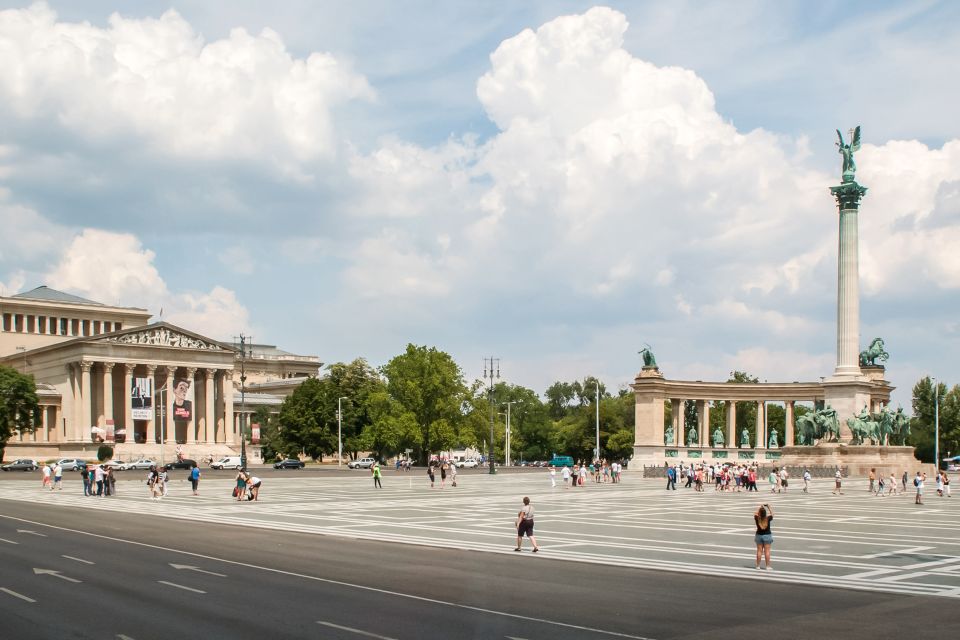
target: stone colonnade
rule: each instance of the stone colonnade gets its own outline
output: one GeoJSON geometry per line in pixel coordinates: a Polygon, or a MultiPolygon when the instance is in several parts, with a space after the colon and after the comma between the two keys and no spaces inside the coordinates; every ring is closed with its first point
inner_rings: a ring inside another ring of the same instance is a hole
{"type": "Polygon", "coordinates": [[[51,430],[45,423],[41,437],[42,441],[90,442],[92,427],[106,428],[111,422],[116,429],[125,429],[127,442],[174,443],[181,439],[185,444],[238,443],[238,437],[233,412],[233,369],[178,365],[104,361],[84,359],[66,365],[71,402],[58,423],[51,430]],[[134,419],[131,392],[134,378],[152,378],[153,397],[151,419],[134,419]],[[173,421],[175,397],[172,392],[173,381],[182,379],[188,381],[193,392],[192,409],[189,421],[173,421]]]}
{"type": "MultiPolygon", "coordinates": [[[[687,444],[684,416],[685,412],[684,407],[687,400],[672,398],[671,403],[672,428],[674,437],[672,442],[664,442],[665,447],[714,448],[712,435],[710,431],[710,400],[695,400],[697,412],[697,444],[687,444]]],[[[749,444],[750,448],[768,448],[769,436],[766,420],[767,403],[776,401],[748,401],[724,400],[726,418],[724,428],[723,448],[741,448],[741,440],[736,431],[736,402],[751,402],[756,405],[757,411],[753,442],[749,444]]],[[[795,446],[795,400],[784,401],[785,409],[785,428],[784,441],[779,442],[779,446],[795,446]]]]}

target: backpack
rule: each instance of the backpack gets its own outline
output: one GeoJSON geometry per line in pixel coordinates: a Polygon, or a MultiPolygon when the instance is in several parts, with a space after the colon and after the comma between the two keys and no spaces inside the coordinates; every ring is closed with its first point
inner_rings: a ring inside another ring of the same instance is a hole
{"type": "Polygon", "coordinates": [[[914,478],[914,485],[915,487],[919,487],[920,480],[918,479],[920,478],[914,478]]]}

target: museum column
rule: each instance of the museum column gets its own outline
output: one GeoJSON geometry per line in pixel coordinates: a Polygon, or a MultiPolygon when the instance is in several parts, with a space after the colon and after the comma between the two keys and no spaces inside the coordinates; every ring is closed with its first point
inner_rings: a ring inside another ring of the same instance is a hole
{"type": "Polygon", "coordinates": [[[197,428],[199,410],[199,404],[197,401],[198,395],[196,392],[196,376],[197,368],[193,367],[186,368],[187,379],[193,392],[193,398],[191,415],[186,425],[185,444],[192,445],[196,442],[195,432],[197,428]]]}
{"type": "Polygon", "coordinates": [[[175,444],[176,429],[173,411],[174,396],[173,392],[174,388],[176,371],[177,367],[172,366],[165,367],[167,373],[166,378],[166,392],[164,393],[165,405],[165,419],[162,428],[162,442],[166,444],[175,444]]]}
{"type": "Polygon", "coordinates": [[[216,374],[216,369],[204,369],[205,395],[205,409],[203,442],[208,443],[213,440],[212,436],[215,432],[215,397],[214,382],[216,374]]]}
{"type": "Polygon", "coordinates": [[[152,379],[153,393],[151,400],[152,417],[146,429],[144,439],[145,443],[160,443],[161,427],[163,416],[157,401],[160,396],[159,374],[157,365],[146,365],[147,376],[152,379]],[[153,432],[151,437],[151,431],[153,432]]]}
{"type": "Polygon", "coordinates": [[[113,412],[113,374],[114,362],[102,362],[103,370],[103,413],[104,423],[101,427],[106,428],[106,425],[114,419],[113,412]]]}
{"type": "Polygon", "coordinates": [[[795,402],[793,401],[785,401],[785,439],[784,446],[794,446],[795,442],[794,406],[795,402]]]}
{"type": "Polygon", "coordinates": [[[42,441],[47,442],[49,441],[49,412],[51,408],[50,406],[45,406],[47,407],[43,407],[41,419],[42,423],[43,434],[42,441]]]}
{"type": "Polygon", "coordinates": [[[81,406],[80,431],[81,439],[86,441],[90,436],[90,429],[92,425],[92,400],[91,377],[92,362],[84,361],[80,362],[81,372],[81,393],[82,397],[81,406]]]}
{"type": "Polygon", "coordinates": [[[765,401],[757,401],[757,408],[755,442],[755,448],[759,449],[766,448],[764,422],[765,424],[764,416],[766,408],[766,404],[765,401]]]}
{"type": "Polygon", "coordinates": [[[736,401],[730,401],[726,401],[727,409],[727,448],[736,448],[736,401]]]}
{"type": "Polygon", "coordinates": [[[123,427],[126,431],[127,437],[134,438],[134,428],[132,416],[132,405],[130,395],[132,387],[133,373],[136,365],[131,363],[124,363],[124,388],[123,386],[124,418],[123,427]]]}
{"type": "Polygon", "coordinates": [[[233,403],[234,389],[232,381],[233,372],[229,370],[224,371],[223,382],[224,416],[224,442],[228,444],[236,444],[234,425],[234,410],[233,403]]]}

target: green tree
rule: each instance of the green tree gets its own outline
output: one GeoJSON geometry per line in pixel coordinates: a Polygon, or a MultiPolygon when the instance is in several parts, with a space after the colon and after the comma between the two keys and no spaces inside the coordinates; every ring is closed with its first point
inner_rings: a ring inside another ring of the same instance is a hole
{"type": "Polygon", "coordinates": [[[335,411],[336,399],[332,393],[331,385],[326,384],[315,378],[309,378],[303,383],[282,403],[278,419],[278,432],[275,440],[271,440],[271,446],[277,446],[279,451],[289,452],[302,450],[314,460],[337,450],[337,441],[335,411]]]}
{"type": "Polygon", "coordinates": [[[12,368],[0,366],[0,456],[8,439],[17,434],[33,433],[40,421],[40,412],[35,382],[33,376],[22,374],[12,368]]]}
{"type": "Polygon", "coordinates": [[[464,407],[468,401],[469,396],[462,372],[450,355],[433,347],[408,345],[404,353],[395,357],[382,367],[381,371],[387,380],[387,391],[403,408],[415,417],[421,436],[414,448],[418,460],[424,464],[429,453],[448,447],[455,439],[464,418],[464,407]]]}
{"type": "Polygon", "coordinates": [[[390,397],[384,387],[368,395],[365,401],[365,409],[371,421],[364,429],[360,437],[360,444],[364,450],[371,451],[376,457],[385,459],[396,455],[408,449],[414,449],[419,445],[422,434],[418,427],[415,415],[406,409],[397,401],[390,397]]]}
{"type": "Polygon", "coordinates": [[[935,406],[939,406],[940,458],[945,458],[948,453],[956,455],[960,452],[960,386],[954,385],[951,389],[943,382],[937,382],[938,401],[935,402],[934,383],[930,377],[924,377],[914,385],[912,392],[913,417],[911,421],[911,432],[908,443],[915,447],[918,458],[925,462],[934,462],[935,406]]]}
{"type": "MultiPolygon", "coordinates": [[[[745,427],[748,430],[751,444],[756,441],[756,430],[757,406],[755,402],[736,402],[736,427],[735,442],[739,445],[741,439],[740,435],[745,427]]],[[[737,383],[758,384],[760,379],[743,371],[732,371],[727,383],[737,383]]]]}
{"type": "Polygon", "coordinates": [[[575,396],[574,388],[570,383],[562,382],[556,382],[545,391],[546,403],[550,417],[554,420],[560,420],[566,416],[570,408],[571,403],[575,396]]]}

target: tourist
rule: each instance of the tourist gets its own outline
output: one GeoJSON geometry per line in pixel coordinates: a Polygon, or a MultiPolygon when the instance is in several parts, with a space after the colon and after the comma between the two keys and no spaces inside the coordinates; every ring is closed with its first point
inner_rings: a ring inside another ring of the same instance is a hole
{"type": "Polygon", "coordinates": [[[936,475],[936,490],[938,497],[942,497],[944,492],[943,489],[943,478],[942,474],[938,472],[936,475]]]}
{"type": "Polygon", "coordinates": [[[94,482],[96,486],[96,494],[99,498],[103,496],[103,492],[104,478],[103,469],[101,465],[95,465],[93,469],[94,482]]]}
{"type": "Polygon", "coordinates": [[[427,474],[429,478],[430,484],[430,489],[434,488],[435,482],[435,474],[434,470],[433,461],[431,460],[428,464],[427,470],[427,474]]]}
{"type": "Polygon", "coordinates": [[[105,489],[106,495],[112,496],[116,496],[116,478],[115,473],[112,467],[107,467],[105,470],[105,489]]]}
{"type": "Polygon", "coordinates": [[[440,488],[443,489],[445,486],[445,482],[447,474],[448,468],[448,463],[446,459],[443,459],[440,464],[441,486],[440,488]]]}
{"type": "Polygon", "coordinates": [[[869,491],[873,494],[875,490],[876,474],[876,468],[871,468],[868,478],[869,480],[869,491]]]}
{"type": "Polygon", "coordinates": [[[51,487],[51,491],[55,489],[58,490],[62,490],[62,466],[58,463],[54,463],[53,472],[54,479],[51,487]]]}
{"type": "Polygon", "coordinates": [[[943,482],[943,489],[946,497],[951,497],[949,476],[946,471],[942,472],[943,482]]]}
{"type": "Polygon", "coordinates": [[[695,477],[695,472],[693,463],[687,468],[686,477],[686,481],[685,488],[691,488],[693,484],[695,477]]]}
{"type": "Polygon", "coordinates": [[[835,482],[835,490],[831,493],[835,495],[839,494],[842,495],[842,489],[841,491],[842,483],[842,475],[841,471],[838,466],[835,472],[834,476],[835,482]]]}
{"type": "Polygon", "coordinates": [[[761,559],[765,560],[765,570],[772,570],[771,563],[771,547],[773,540],[771,529],[771,524],[773,517],[772,510],[769,504],[762,504],[754,514],[754,518],[756,526],[755,540],[756,548],[756,560],[755,569],[761,569],[761,559]]]}
{"type": "Polygon", "coordinates": [[[904,470],[902,476],[902,492],[906,492],[908,478],[908,474],[906,470],[904,470]]]}
{"type": "Polygon", "coordinates": [[[81,477],[83,485],[84,496],[88,496],[92,495],[91,479],[89,473],[84,469],[81,473],[81,477]]]}
{"type": "Polygon", "coordinates": [[[234,491],[234,495],[239,502],[243,500],[247,485],[247,476],[244,469],[240,469],[235,479],[236,485],[234,491]]]}
{"type": "Polygon", "coordinates": [[[457,465],[455,462],[451,462],[450,466],[451,476],[451,484],[453,488],[457,487],[457,476],[458,472],[457,469],[457,465]]]}
{"type": "Polygon", "coordinates": [[[897,492],[896,487],[897,483],[896,478],[894,472],[891,471],[889,480],[888,495],[895,495],[897,492]]]}
{"type": "Polygon", "coordinates": [[[381,468],[379,462],[375,462],[371,468],[371,472],[374,482],[374,488],[382,488],[381,477],[381,468]]]}
{"type": "Polygon", "coordinates": [[[530,502],[529,497],[523,497],[523,505],[518,514],[516,523],[517,531],[517,538],[515,551],[520,552],[521,548],[523,536],[527,536],[532,544],[534,553],[539,552],[539,547],[533,534],[534,524],[534,509],[530,502]]]}
{"type": "Polygon", "coordinates": [[[788,484],[789,474],[785,466],[780,468],[780,485],[783,492],[787,492],[788,484]]]}
{"type": "Polygon", "coordinates": [[[779,476],[775,467],[770,473],[768,477],[768,484],[769,482],[771,492],[775,493],[779,492],[779,476]]]}
{"type": "Polygon", "coordinates": [[[748,473],[748,491],[758,492],[757,481],[757,467],[751,467],[748,473]]]}
{"type": "Polygon", "coordinates": [[[884,495],[885,482],[882,472],[877,479],[877,490],[875,495],[879,497],[884,495]]]}
{"type": "Polygon", "coordinates": [[[666,470],[667,482],[666,486],[666,490],[676,489],[676,468],[668,464],[666,470]]]}
{"type": "Polygon", "coordinates": [[[803,476],[802,476],[804,484],[803,493],[809,493],[809,488],[811,479],[811,475],[809,469],[804,469],[803,476]]]}
{"type": "Polygon", "coordinates": [[[924,485],[924,476],[919,470],[914,479],[914,483],[916,491],[915,498],[915,504],[923,505],[922,498],[923,491],[924,485]]]}
{"type": "Polygon", "coordinates": [[[565,490],[570,488],[571,474],[570,468],[565,465],[562,469],[562,478],[564,485],[565,490]]]}
{"type": "Polygon", "coordinates": [[[198,488],[200,476],[200,469],[196,464],[192,464],[190,472],[190,479],[192,488],[192,492],[194,496],[198,495],[198,488]]]}
{"type": "Polygon", "coordinates": [[[256,501],[258,500],[259,491],[262,483],[261,479],[255,476],[249,476],[247,480],[247,485],[249,489],[250,494],[248,499],[256,501]]]}
{"type": "Polygon", "coordinates": [[[49,465],[43,465],[42,470],[42,489],[51,485],[52,471],[49,465]]]}
{"type": "Polygon", "coordinates": [[[586,464],[581,464],[579,475],[579,486],[585,486],[587,482],[588,472],[586,464]]]}
{"type": "Polygon", "coordinates": [[[551,482],[551,487],[554,488],[556,487],[556,471],[555,467],[550,467],[549,473],[551,482]]]}

